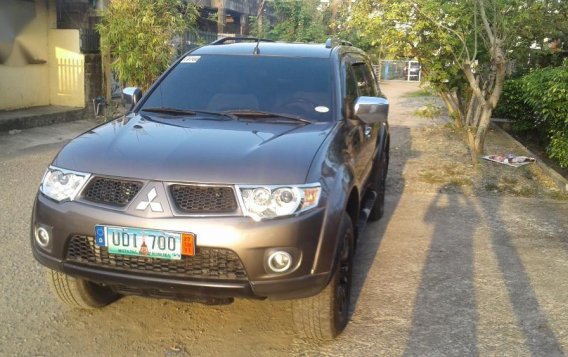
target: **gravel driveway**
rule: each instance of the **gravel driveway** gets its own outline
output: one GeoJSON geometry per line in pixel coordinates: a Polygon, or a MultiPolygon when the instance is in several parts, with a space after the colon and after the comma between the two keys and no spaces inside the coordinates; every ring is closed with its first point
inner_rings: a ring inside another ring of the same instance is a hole
{"type": "Polygon", "coordinates": [[[137,355],[168,356],[274,356],[303,355],[307,356],[450,355],[562,355],[568,348],[568,207],[567,201],[499,195],[477,196],[456,186],[449,192],[432,185],[432,189],[417,190],[416,171],[420,169],[420,147],[414,145],[429,136],[427,128],[441,125],[440,121],[426,121],[411,115],[421,100],[410,100],[402,95],[419,89],[412,83],[389,83],[383,87],[391,101],[392,149],[386,215],[380,222],[369,225],[362,235],[356,256],[355,283],[351,322],[343,334],[332,343],[316,344],[300,340],[292,334],[291,311],[289,302],[239,300],[228,306],[212,306],[128,297],[100,311],[72,311],[56,302],[43,279],[42,268],[33,260],[29,246],[29,220],[35,191],[46,166],[58,149],[52,145],[17,151],[0,158],[0,269],[2,273],[0,307],[0,355],[53,355],[114,356],[137,355]]]}

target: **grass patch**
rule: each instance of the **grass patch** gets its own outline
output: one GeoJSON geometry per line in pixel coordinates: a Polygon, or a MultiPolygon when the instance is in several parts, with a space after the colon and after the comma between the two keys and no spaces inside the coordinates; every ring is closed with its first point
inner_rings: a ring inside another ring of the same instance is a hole
{"type": "Polygon", "coordinates": [[[418,97],[428,97],[435,96],[435,93],[429,88],[424,88],[417,91],[411,92],[405,95],[405,97],[413,97],[411,98],[418,97]]]}
{"type": "Polygon", "coordinates": [[[428,104],[426,105],[421,107],[414,111],[414,115],[431,119],[440,116],[441,112],[441,108],[438,107],[432,104],[428,104]]]}
{"type": "Polygon", "coordinates": [[[509,185],[514,185],[518,183],[518,179],[517,179],[514,177],[503,176],[502,178],[501,176],[501,180],[504,184],[509,185]]]}
{"type": "Polygon", "coordinates": [[[509,194],[514,196],[523,197],[532,197],[537,194],[537,190],[533,187],[525,185],[519,183],[519,180],[513,177],[508,177],[504,176],[499,178],[497,183],[493,182],[486,183],[483,188],[488,192],[509,194]]]}
{"type": "Polygon", "coordinates": [[[443,173],[447,175],[448,176],[457,176],[463,173],[463,168],[459,165],[451,164],[447,164],[449,165],[444,165],[442,168],[443,173]]]}
{"type": "Polygon", "coordinates": [[[520,188],[513,191],[512,193],[518,196],[525,197],[531,197],[535,195],[536,194],[536,190],[532,188],[527,186],[524,186],[520,188]]]}
{"type": "Polygon", "coordinates": [[[547,192],[546,196],[549,198],[556,200],[568,201],[568,193],[564,193],[557,190],[555,190],[553,191],[547,192]]]}
{"type": "Polygon", "coordinates": [[[461,165],[453,164],[446,164],[436,169],[432,169],[425,171],[420,172],[419,175],[421,181],[429,184],[438,185],[442,184],[443,185],[456,187],[469,186],[473,186],[473,181],[470,177],[464,176],[464,169],[461,165]]]}
{"type": "Polygon", "coordinates": [[[454,177],[456,178],[452,178],[449,180],[449,184],[453,186],[471,186],[473,185],[473,181],[469,178],[463,177],[454,177]]]}
{"type": "Polygon", "coordinates": [[[446,182],[446,179],[438,174],[438,173],[430,171],[426,171],[428,172],[423,172],[419,173],[420,179],[424,182],[431,184],[441,184],[446,182]]]}

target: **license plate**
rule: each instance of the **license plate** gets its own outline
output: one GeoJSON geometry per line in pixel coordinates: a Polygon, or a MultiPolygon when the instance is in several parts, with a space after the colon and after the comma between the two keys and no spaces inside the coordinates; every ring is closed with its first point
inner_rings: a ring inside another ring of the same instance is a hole
{"type": "Polygon", "coordinates": [[[154,258],[173,260],[180,260],[182,256],[191,256],[195,255],[195,234],[187,232],[177,232],[147,229],[124,227],[97,225],[95,228],[95,237],[96,245],[102,247],[107,247],[110,254],[115,254],[135,256],[142,256],[154,258]]]}

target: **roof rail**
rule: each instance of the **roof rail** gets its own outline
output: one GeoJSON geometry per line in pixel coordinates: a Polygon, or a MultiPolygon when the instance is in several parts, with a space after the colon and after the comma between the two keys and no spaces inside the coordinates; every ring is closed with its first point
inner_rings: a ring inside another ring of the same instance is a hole
{"type": "Polygon", "coordinates": [[[224,44],[227,42],[248,42],[246,41],[255,42],[275,42],[272,40],[253,37],[225,37],[214,41],[209,44],[212,45],[219,45],[224,44]]]}
{"type": "Polygon", "coordinates": [[[339,39],[336,39],[328,38],[325,43],[325,47],[327,48],[331,48],[335,45],[349,46],[353,46],[351,42],[339,39]]]}

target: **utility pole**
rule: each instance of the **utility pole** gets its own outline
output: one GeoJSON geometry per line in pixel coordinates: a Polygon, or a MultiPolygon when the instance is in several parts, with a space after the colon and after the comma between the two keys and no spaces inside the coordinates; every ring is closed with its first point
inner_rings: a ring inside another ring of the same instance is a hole
{"type": "Polygon", "coordinates": [[[217,0],[217,33],[220,34],[225,33],[226,17],[225,0],[217,0]]]}
{"type": "MultiPolygon", "coordinates": [[[[112,77],[111,62],[110,49],[103,50],[101,45],[101,55],[102,77],[102,91],[104,96],[107,103],[110,103],[112,99],[112,77]]],[[[100,0],[97,4],[97,10],[100,11],[108,7],[110,0],[100,0]]]]}

